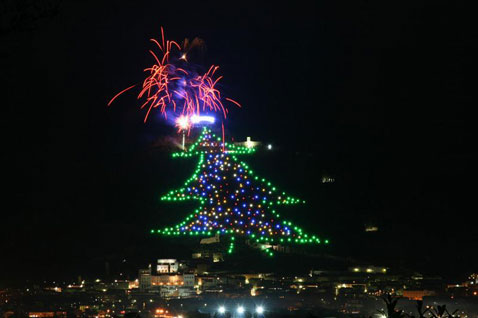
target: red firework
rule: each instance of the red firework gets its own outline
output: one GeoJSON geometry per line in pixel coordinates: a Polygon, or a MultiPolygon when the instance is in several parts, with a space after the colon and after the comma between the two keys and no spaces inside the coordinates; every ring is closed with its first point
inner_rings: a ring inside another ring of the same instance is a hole
{"type": "MultiPolygon", "coordinates": [[[[228,111],[221,99],[221,93],[216,87],[217,83],[222,79],[222,76],[215,78],[215,74],[219,67],[212,65],[207,72],[201,75],[188,68],[187,53],[190,48],[186,40],[184,49],[175,41],[165,40],[163,28],[161,28],[161,32],[162,40],[160,44],[156,39],[151,39],[159,49],[160,54],[158,55],[151,50],[149,51],[154,58],[155,62],[152,66],[145,69],[148,75],[142,84],[142,88],[138,95],[138,99],[145,99],[140,108],[147,109],[144,122],[146,122],[152,109],[158,108],[162,115],[167,119],[167,110],[171,110],[176,113],[189,120],[194,115],[198,116],[203,112],[219,112],[226,118],[228,111]]],[[[109,101],[108,106],[120,95],[136,86],[136,84],[123,90],[117,94],[109,101]]],[[[229,98],[224,99],[240,107],[239,103],[229,98]]],[[[179,130],[183,129],[179,126],[179,130]]]]}

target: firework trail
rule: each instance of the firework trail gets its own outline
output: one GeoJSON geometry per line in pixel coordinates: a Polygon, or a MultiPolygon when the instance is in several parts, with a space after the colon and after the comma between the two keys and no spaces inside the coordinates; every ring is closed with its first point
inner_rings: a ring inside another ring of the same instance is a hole
{"type": "MultiPolygon", "coordinates": [[[[215,77],[216,72],[220,66],[212,65],[205,74],[198,74],[188,62],[187,56],[191,49],[204,47],[204,42],[197,37],[191,42],[186,39],[181,47],[177,42],[165,39],[163,27],[161,29],[161,42],[151,39],[159,50],[158,54],[151,50],[149,52],[153,56],[155,63],[144,70],[147,74],[137,98],[144,100],[139,109],[146,109],[144,122],[146,122],[152,110],[157,108],[166,119],[168,110],[178,115],[177,127],[179,131],[184,130],[189,130],[193,124],[189,121],[192,116],[200,116],[202,112],[209,112],[220,113],[224,120],[227,116],[228,110],[222,100],[221,94],[217,87],[218,82],[222,79],[222,76],[215,77]]],[[[135,84],[119,92],[108,102],[109,107],[117,97],[139,85],[135,84]]],[[[224,100],[241,108],[239,103],[229,98],[225,98],[224,100]]]]}

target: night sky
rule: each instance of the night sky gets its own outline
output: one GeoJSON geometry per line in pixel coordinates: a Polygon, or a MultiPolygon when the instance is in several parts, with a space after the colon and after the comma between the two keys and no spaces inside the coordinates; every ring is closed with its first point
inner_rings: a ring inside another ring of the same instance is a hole
{"type": "Polygon", "coordinates": [[[1,13],[0,40],[1,119],[3,184],[0,229],[0,280],[19,281],[103,274],[105,260],[113,265],[125,258],[132,269],[165,252],[161,239],[148,237],[149,228],[170,225],[188,212],[188,206],[173,206],[159,202],[159,195],[182,184],[195,168],[194,160],[173,160],[164,144],[176,135],[174,128],[165,124],[157,112],[146,125],[134,93],[123,95],[110,109],[105,104],[120,90],[143,79],[143,69],[153,62],[148,50],[154,48],[149,38],[159,38],[162,25],[169,39],[203,38],[207,50],[197,63],[220,65],[222,92],[243,104],[243,109],[231,109],[226,131],[227,136],[243,141],[247,136],[274,145],[274,151],[244,158],[253,169],[289,193],[309,201],[307,207],[283,212],[311,231],[331,239],[330,253],[374,264],[409,268],[459,279],[478,267],[476,213],[476,140],[471,136],[476,117],[471,115],[476,105],[476,76],[471,69],[476,32],[474,11],[457,2],[312,1],[287,5],[279,3],[185,1],[66,1],[45,0],[41,1],[6,1],[1,13]],[[325,174],[336,177],[336,183],[322,185],[319,180],[325,174]],[[364,233],[365,224],[376,224],[381,230],[377,233],[364,233]]]}

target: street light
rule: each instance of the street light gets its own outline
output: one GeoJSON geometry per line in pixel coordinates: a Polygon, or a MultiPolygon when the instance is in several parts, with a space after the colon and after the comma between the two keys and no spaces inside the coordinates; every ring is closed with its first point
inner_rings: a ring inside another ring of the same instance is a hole
{"type": "Polygon", "coordinates": [[[260,306],[256,307],[256,313],[259,314],[263,314],[264,312],[264,308],[263,306],[260,306]]]}
{"type": "Polygon", "coordinates": [[[239,306],[237,309],[237,313],[239,314],[243,314],[245,310],[243,306],[239,306]]]}
{"type": "Polygon", "coordinates": [[[226,308],[224,306],[220,306],[218,310],[218,311],[220,314],[224,314],[226,312],[226,308]]]}

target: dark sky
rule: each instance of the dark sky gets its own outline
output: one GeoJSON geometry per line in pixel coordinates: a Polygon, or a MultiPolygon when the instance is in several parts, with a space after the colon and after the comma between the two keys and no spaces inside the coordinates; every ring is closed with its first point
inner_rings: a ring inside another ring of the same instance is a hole
{"type": "Polygon", "coordinates": [[[170,39],[180,40],[197,36],[205,40],[207,50],[201,63],[221,65],[222,91],[240,102],[244,108],[231,111],[227,127],[227,136],[242,139],[248,136],[274,144],[276,151],[247,158],[250,165],[284,189],[310,202],[296,217],[312,231],[328,237],[334,242],[331,253],[354,257],[371,263],[413,267],[423,271],[459,277],[477,268],[476,202],[475,141],[471,132],[476,120],[471,110],[475,105],[476,77],[471,70],[476,33],[474,12],[459,2],[389,1],[320,1],[281,3],[186,1],[92,1],[5,1],[0,29],[0,76],[2,93],[3,203],[0,236],[0,278],[18,280],[101,273],[105,259],[113,263],[125,257],[134,265],[162,253],[160,240],[148,238],[147,230],[179,220],[187,207],[170,207],[158,201],[160,194],[183,183],[195,166],[195,162],[172,160],[163,148],[154,146],[176,133],[158,117],[145,124],[134,95],[125,95],[110,108],[105,107],[109,99],[122,89],[143,79],[143,69],[153,62],[147,50],[153,48],[149,38],[159,38],[161,25],[170,39]],[[363,231],[365,223],[377,224],[381,231],[372,237],[363,231]],[[335,175],[337,182],[326,186],[318,183],[324,173],[335,175]]]}

